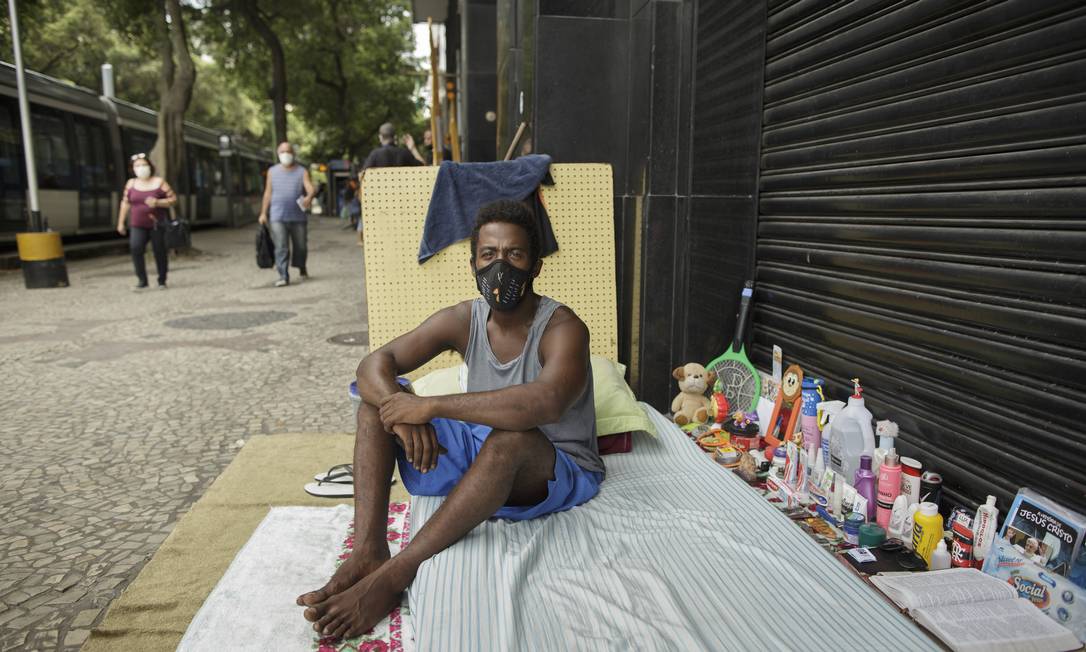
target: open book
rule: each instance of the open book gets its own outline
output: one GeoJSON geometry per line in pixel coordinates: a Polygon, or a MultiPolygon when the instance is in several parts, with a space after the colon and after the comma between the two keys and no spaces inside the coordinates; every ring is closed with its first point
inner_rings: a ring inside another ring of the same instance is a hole
{"type": "Polygon", "coordinates": [[[949,570],[871,576],[871,582],[953,650],[957,652],[998,652],[1003,651],[1062,652],[1082,647],[1074,634],[1049,618],[1026,599],[1019,598],[1016,590],[1009,584],[973,568],[954,568],[949,570]]]}

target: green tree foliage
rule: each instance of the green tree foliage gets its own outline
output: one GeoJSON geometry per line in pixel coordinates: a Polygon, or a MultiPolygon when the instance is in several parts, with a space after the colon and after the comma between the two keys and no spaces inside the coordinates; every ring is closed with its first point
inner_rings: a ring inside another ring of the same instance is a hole
{"type": "MultiPolygon", "coordinates": [[[[312,161],[344,156],[360,160],[376,142],[376,127],[388,120],[403,128],[420,124],[417,87],[426,80],[412,56],[412,36],[407,0],[244,0],[258,8],[282,44],[285,54],[291,140],[301,145],[301,154],[312,161]]],[[[153,2],[143,0],[17,0],[26,68],[89,88],[100,89],[100,64],[108,62],[114,65],[117,96],[123,99],[158,110],[161,58],[155,43],[153,2]]],[[[184,0],[185,21],[197,74],[187,120],[237,134],[258,145],[272,145],[271,58],[266,44],[237,10],[240,0],[184,0]]],[[[11,60],[10,29],[6,20],[0,23],[0,60],[11,60]]]]}

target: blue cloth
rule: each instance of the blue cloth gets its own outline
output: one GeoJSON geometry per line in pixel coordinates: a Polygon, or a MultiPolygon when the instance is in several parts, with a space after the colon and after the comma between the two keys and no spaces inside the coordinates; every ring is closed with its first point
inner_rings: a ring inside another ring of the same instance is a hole
{"type": "MultiPolygon", "coordinates": [[[[449,452],[439,456],[436,468],[424,475],[406,461],[406,455],[402,447],[397,447],[397,457],[400,475],[405,487],[414,496],[446,496],[452,491],[474,461],[491,431],[490,427],[441,418],[432,421],[439,443],[449,452]]],[[[492,517],[513,520],[529,520],[548,514],[567,510],[588,501],[598,493],[603,474],[584,470],[562,451],[555,448],[554,480],[548,482],[548,496],[541,502],[532,506],[502,506],[492,517]]]]}
{"type": "Polygon", "coordinates": [[[272,194],[269,207],[269,217],[271,222],[306,222],[306,215],[296,201],[305,195],[304,180],[305,170],[301,165],[295,164],[288,169],[279,163],[268,169],[268,174],[272,188],[272,194]]]}
{"type": "MultiPolygon", "coordinates": [[[[534,195],[537,188],[548,176],[551,159],[548,155],[529,155],[510,161],[478,163],[458,163],[446,161],[441,164],[433,190],[419,248],[418,259],[420,265],[446,247],[471,235],[478,210],[487,203],[502,199],[522,200],[534,195]]],[[[549,221],[541,207],[537,207],[536,214],[543,257],[558,249],[549,221]]]]}
{"type": "Polygon", "coordinates": [[[289,273],[288,262],[300,270],[306,271],[307,247],[307,223],[294,221],[272,221],[270,230],[275,248],[275,265],[281,279],[289,281],[289,273]]]}

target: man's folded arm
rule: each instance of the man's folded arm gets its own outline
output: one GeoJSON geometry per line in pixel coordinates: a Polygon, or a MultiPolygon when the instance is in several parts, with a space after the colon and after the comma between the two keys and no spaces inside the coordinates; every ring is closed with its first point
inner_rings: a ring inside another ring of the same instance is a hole
{"type": "Polygon", "coordinates": [[[362,400],[378,408],[385,397],[400,390],[395,377],[415,370],[445,351],[456,350],[463,352],[470,323],[470,304],[459,304],[438,311],[413,330],[389,342],[364,358],[360,363],[357,370],[358,390],[362,400]]]}

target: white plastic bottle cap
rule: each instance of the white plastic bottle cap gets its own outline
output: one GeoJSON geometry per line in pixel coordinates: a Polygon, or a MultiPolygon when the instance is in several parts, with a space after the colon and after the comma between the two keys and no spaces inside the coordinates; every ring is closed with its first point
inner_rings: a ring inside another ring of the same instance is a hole
{"type": "Polygon", "coordinates": [[[922,515],[927,516],[936,516],[939,514],[938,509],[938,505],[934,503],[928,502],[924,502],[920,504],[919,510],[922,515]]]}
{"type": "Polygon", "coordinates": [[[996,497],[991,495],[987,496],[986,504],[989,506],[995,506],[996,502],[996,497]]]}

